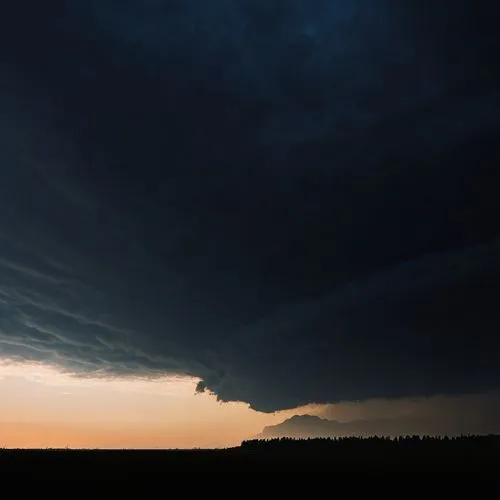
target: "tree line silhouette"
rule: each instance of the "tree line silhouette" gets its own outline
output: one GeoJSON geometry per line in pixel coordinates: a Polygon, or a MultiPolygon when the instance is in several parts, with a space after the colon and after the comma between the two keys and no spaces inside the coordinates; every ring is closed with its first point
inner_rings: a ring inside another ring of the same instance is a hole
{"type": "Polygon", "coordinates": [[[389,437],[381,436],[364,437],[312,438],[292,438],[286,437],[267,439],[256,439],[243,441],[240,448],[242,451],[268,454],[303,455],[313,454],[322,455],[336,455],[344,457],[352,456],[357,458],[379,456],[385,457],[407,455],[415,458],[420,456],[437,457],[469,457],[476,454],[482,458],[494,456],[500,458],[500,435],[463,435],[455,437],[410,435],[412,436],[389,437]]]}

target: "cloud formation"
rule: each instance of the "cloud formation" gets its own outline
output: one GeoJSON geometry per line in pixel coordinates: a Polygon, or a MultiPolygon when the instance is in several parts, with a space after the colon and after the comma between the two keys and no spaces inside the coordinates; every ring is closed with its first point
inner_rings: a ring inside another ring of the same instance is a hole
{"type": "Polygon", "coordinates": [[[316,402],[482,391],[498,388],[500,381],[499,313],[496,300],[500,292],[499,224],[494,216],[499,211],[500,101],[496,27],[498,8],[492,1],[464,2],[434,2],[432,11],[411,0],[400,6],[366,0],[263,2],[114,2],[110,0],[53,2],[50,7],[28,0],[0,8],[0,44],[5,47],[0,68],[0,208],[0,346],[2,357],[43,360],[82,374],[184,374],[202,379],[201,385],[225,400],[244,400],[259,410],[271,411],[316,402]]]}
{"type": "Polygon", "coordinates": [[[327,405],[307,409],[317,414],[300,414],[285,420],[279,424],[265,427],[257,437],[266,439],[284,437],[302,438],[321,437],[370,436],[388,436],[393,437],[410,435],[455,436],[470,434],[477,435],[497,434],[500,430],[500,400],[498,392],[489,394],[469,395],[459,397],[437,396],[430,398],[405,398],[398,400],[373,400],[355,403],[342,403],[335,405],[327,405]]]}

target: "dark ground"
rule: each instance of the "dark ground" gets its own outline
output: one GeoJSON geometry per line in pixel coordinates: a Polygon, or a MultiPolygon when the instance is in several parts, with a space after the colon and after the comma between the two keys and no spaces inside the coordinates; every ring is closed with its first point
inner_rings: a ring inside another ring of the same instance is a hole
{"type": "Polygon", "coordinates": [[[80,482],[90,480],[115,480],[123,484],[165,481],[189,480],[195,483],[205,477],[221,485],[272,482],[286,489],[299,482],[310,482],[311,487],[327,482],[333,490],[341,485],[356,491],[382,484],[387,488],[407,488],[399,492],[405,496],[422,486],[428,491],[471,493],[477,498],[500,498],[500,436],[490,436],[442,440],[411,438],[396,441],[374,438],[367,439],[319,440],[296,441],[288,439],[244,442],[241,447],[223,450],[116,450],[0,450],[0,480],[18,479],[73,480],[80,482]]]}

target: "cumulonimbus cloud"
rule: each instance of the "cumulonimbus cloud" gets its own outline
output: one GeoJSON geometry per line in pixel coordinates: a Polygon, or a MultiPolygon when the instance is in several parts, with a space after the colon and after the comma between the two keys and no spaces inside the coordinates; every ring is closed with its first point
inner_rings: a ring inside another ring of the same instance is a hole
{"type": "Polygon", "coordinates": [[[498,314],[495,299],[499,294],[498,212],[499,102],[495,5],[490,2],[455,2],[451,16],[448,2],[438,0],[429,11],[413,0],[395,8],[390,1],[374,4],[368,0],[319,2],[292,1],[282,10],[279,2],[110,2],[53,2],[50,7],[26,0],[0,9],[0,41],[6,48],[1,65],[0,168],[0,345],[3,357],[43,360],[80,373],[141,374],[179,373],[201,379],[199,389],[213,390],[222,400],[244,400],[259,410],[271,411],[311,403],[365,398],[482,391],[499,386],[498,314]]]}

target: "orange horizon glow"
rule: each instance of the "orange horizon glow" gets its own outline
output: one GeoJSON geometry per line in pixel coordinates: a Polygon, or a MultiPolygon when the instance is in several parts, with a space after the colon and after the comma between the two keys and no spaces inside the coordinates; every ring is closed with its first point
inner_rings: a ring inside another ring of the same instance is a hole
{"type": "Polygon", "coordinates": [[[81,378],[40,363],[25,363],[0,361],[0,447],[9,448],[149,448],[222,448],[240,445],[241,441],[257,434],[267,425],[272,425],[285,419],[277,414],[263,414],[250,409],[247,403],[220,403],[213,394],[195,394],[197,379],[171,376],[157,379],[133,378],[81,378]]]}

